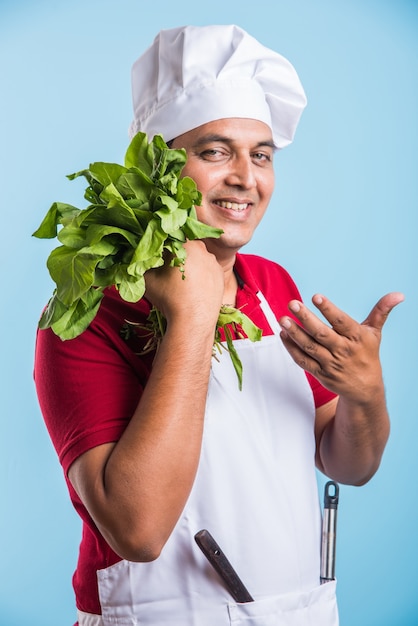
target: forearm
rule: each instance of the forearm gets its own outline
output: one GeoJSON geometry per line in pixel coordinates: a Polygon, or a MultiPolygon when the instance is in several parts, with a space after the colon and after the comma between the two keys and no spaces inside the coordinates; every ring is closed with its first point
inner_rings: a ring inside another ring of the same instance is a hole
{"type": "Polygon", "coordinates": [[[403,295],[396,291],[385,296],[378,301],[362,324],[358,323],[323,296],[318,294],[313,297],[313,302],[329,324],[322,322],[300,301],[290,301],[289,308],[298,319],[300,324],[285,315],[281,320],[283,343],[296,363],[316,377],[321,383],[339,397],[316,411],[315,425],[316,455],[317,466],[327,475],[339,482],[360,485],[368,481],[377,470],[389,435],[389,418],[387,412],[379,353],[382,328],[391,310],[403,300],[403,295]]]}
{"type": "Polygon", "coordinates": [[[158,350],[151,375],[135,412],[121,439],[109,450],[91,450],[79,464],[79,472],[75,471],[70,477],[97,525],[108,542],[117,553],[131,560],[150,560],[156,558],[177,522],[191,489],[198,465],[202,437],[205,407],[214,335],[214,326],[192,332],[183,324],[169,326],[158,350]]]}
{"type": "Polygon", "coordinates": [[[360,403],[339,397],[334,417],[328,421],[322,432],[317,445],[317,467],[331,478],[341,483],[356,485],[366,484],[378,469],[389,435],[390,427],[383,386],[377,390],[370,400],[360,403]]]}
{"type": "Polygon", "coordinates": [[[214,256],[208,253],[203,242],[187,242],[187,256],[184,279],[178,268],[167,266],[148,272],[146,276],[147,297],[167,319],[167,328],[155,357],[151,373],[137,407],[119,442],[93,448],[77,459],[69,471],[70,480],[100,531],[111,547],[122,557],[130,560],[145,561],[156,558],[170,535],[183,509],[192,487],[199,461],[215,330],[224,291],[224,272],[214,256]]]}

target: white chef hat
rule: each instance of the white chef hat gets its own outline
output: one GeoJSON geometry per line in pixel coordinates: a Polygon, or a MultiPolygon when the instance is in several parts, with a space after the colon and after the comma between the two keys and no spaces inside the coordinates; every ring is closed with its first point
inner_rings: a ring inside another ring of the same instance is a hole
{"type": "Polygon", "coordinates": [[[305,93],[294,68],[284,57],[260,44],[257,40],[236,25],[214,25],[202,27],[188,26],[164,30],[157,35],[152,44],[134,64],[132,70],[132,89],[134,112],[134,119],[130,127],[130,137],[141,131],[152,137],[156,134],[161,134],[167,142],[184,133],[210,121],[226,118],[251,118],[265,122],[271,128],[276,146],[280,149],[291,143],[301,114],[306,104],[305,93]]]}

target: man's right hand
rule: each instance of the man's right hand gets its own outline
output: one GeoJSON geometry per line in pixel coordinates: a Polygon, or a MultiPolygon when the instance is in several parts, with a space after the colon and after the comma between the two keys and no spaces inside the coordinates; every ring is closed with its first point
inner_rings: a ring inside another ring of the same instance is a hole
{"type": "Polygon", "coordinates": [[[193,327],[200,324],[204,327],[211,326],[216,323],[222,302],[224,287],[224,273],[215,256],[207,251],[205,244],[201,241],[188,241],[185,246],[187,253],[187,257],[185,262],[184,273],[177,267],[166,266],[154,270],[150,270],[145,274],[146,286],[145,296],[164,316],[169,324],[175,320],[189,322],[193,327]]]}

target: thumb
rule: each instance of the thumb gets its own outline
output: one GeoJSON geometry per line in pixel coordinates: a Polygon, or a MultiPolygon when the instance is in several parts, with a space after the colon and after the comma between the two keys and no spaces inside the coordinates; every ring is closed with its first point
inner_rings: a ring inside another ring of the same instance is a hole
{"type": "Polygon", "coordinates": [[[382,329],[390,313],[394,307],[403,302],[405,298],[403,293],[398,292],[392,292],[387,294],[380,299],[372,309],[367,317],[363,322],[362,325],[366,325],[374,328],[379,331],[382,329]]]}

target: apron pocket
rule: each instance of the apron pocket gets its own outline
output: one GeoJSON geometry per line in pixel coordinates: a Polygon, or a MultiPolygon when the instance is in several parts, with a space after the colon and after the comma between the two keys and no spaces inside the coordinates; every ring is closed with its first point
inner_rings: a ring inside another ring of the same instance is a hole
{"type": "Polygon", "coordinates": [[[103,626],[103,621],[100,615],[89,614],[79,610],[77,612],[78,622],[78,626],[103,626]]]}
{"type": "Polygon", "coordinates": [[[140,622],[135,609],[135,603],[133,599],[133,590],[135,586],[135,571],[137,564],[124,560],[122,560],[107,568],[97,571],[97,576],[100,602],[102,611],[102,622],[103,626],[137,626],[140,622]]]}
{"type": "Polygon", "coordinates": [[[335,591],[336,581],[315,587],[311,592],[292,593],[266,598],[243,604],[228,603],[230,626],[338,626],[339,622],[335,591]]]}

